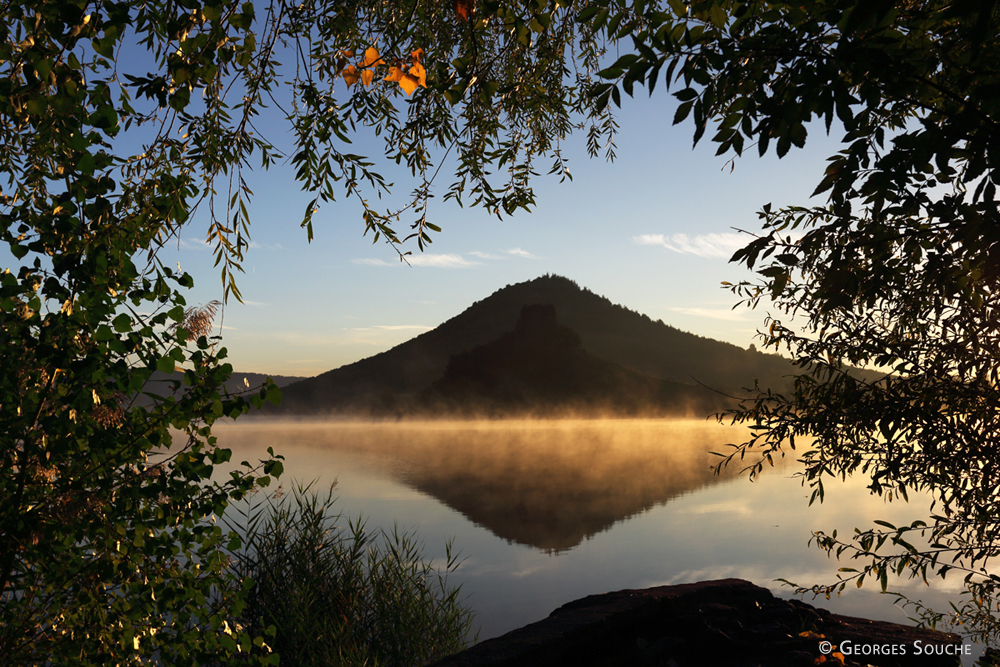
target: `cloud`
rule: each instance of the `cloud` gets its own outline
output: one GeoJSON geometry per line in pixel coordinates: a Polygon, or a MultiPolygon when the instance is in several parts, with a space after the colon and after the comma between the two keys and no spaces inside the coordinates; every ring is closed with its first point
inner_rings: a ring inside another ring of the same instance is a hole
{"type": "Polygon", "coordinates": [[[200,240],[194,241],[186,239],[179,239],[178,244],[181,249],[190,250],[210,250],[212,247],[208,241],[204,240],[200,240]]]}
{"type": "MultiPolygon", "coordinates": [[[[481,264],[480,262],[470,261],[457,254],[413,254],[406,256],[406,262],[415,267],[456,268],[469,268],[481,264]]],[[[394,266],[404,264],[401,262],[388,262],[384,260],[375,258],[362,258],[350,260],[357,265],[384,266],[394,266]]]]}
{"type": "Polygon", "coordinates": [[[507,254],[512,255],[518,257],[529,259],[542,259],[520,248],[514,248],[506,251],[507,254]]]}
{"type": "Polygon", "coordinates": [[[360,265],[383,266],[393,266],[395,265],[380,259],[370,258],[360,258],[351,260],[353,264],[360,265]]]}
{"type": "Polygon", "coordinates": [[[746,321],[745,311],[734,310],[730,309],[720,309],[675,307],[669,309],[670,311],[693,316],[732,321],[746,321]]]}
{"type": "Polygon", "coordinates": [[[249,244],[249,249],[263,249],[267,250],[284,249],[283,245],[276,243],[259,243],[255,241],[251,241],[249,244]]]}
{"type": "Polygon", "coordinates": [[[657,245],[682,254],[692,254],[700,257],[729,259],[735,251],[746,245],[750,240],[747,235],[736,233],[713,233],[691,237],[685,234],[675,234],[669,237],[662,234],[646,234],[633,237],[633,241],[640,245],[657,245]]]}
{"type": "Polygon", "coordinates": [[[518,247],[503,251],[502,254],[489,253],[478,251],[471,251],[468,254],[484,260],[502,260],[507,259],[511,256],[528,259],[543,259],[535,255],[518,247]]]}
{"type": "Polygon", "coordinates": [[[382,330],[386,331],[407,330],[421,330],[428,331],[434,328],[433,327],[422,325],[374,325],[376,326],[352,328],[343,328],[347,331],[363,331],[382,330]]]}
{"type": "Polygon", "coordinates": [[[470,261],[456,254],[419,254],[407,256],[406,260],[413,266],[418,266],[444,268],[467,268],[481,264],[478,262],[470,261]]]}

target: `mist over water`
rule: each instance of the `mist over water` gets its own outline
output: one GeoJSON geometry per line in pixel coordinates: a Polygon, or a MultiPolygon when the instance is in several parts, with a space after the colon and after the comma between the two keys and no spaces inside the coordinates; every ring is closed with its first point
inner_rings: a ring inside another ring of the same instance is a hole
{"type": "MultiPolygon", "coordinates": [[[[233,461],[260,459],[269,446],[286,457],[283,486],[315,480],[321,492],[336,480],[340,509],[353,518],[364,514],[369,529],[399,527],[418,533],[430,558],[443,558],[445,543],[451,538],[466,560],[456,574],[481,626],[481,640],[543,618],[560,605],[586,595],[624,589],[732,577],[744,578],[787,597],[791,591],[773,580],[780,577],[802,584],[831,583],[838,567],[857,565],[834,560],[807,544],[812,531],[868,527],[874,518],[899,523],[927,517],[928,498],[913,494],[910,503],[890,503],[869,494],[862,479],[828,483],[826,503],[808,507],[809,490],[791,475],[798,469],[793,459],[780,462],[751,483],[735,469],[716,476],[711,469],[728,443],[742,442],[747,430],[702,420],[569,420],[392,422],[394,423],[256,421],[214,427],[221,446],[233,449],[233,461]]],[[[872,585],[829,602],[805,600],[844,614],[908,623],[906,615],[872,585]]],[[[957,579],[927,587],[920,581],[890,580],[890,588],[944,608],[959,587],[957,579]]]]}
{"type": "Polygon", "coordinates": [[[536,421],[442,421],[398,423],[269,423],[240,434],[238,447],[263,452],[272,445],[279,454],[284,446],[291,446],[297,454],[286,462],[287,477],[310,478],[316,458],[341,455],[432,497],[505,540],[555,552],[571,549],[587,538],[633,516],[676,497],[730,477],[729,473],[718,476],[709,467],[718,461],[709,450],[724,451],[725,445],[744,435],[742,429],[725,429],[699,421],[621,420],[540,420],[536,421]]]}

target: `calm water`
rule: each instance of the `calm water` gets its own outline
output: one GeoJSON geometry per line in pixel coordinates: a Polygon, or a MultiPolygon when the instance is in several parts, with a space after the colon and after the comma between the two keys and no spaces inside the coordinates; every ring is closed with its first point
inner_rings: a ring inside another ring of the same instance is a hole
{"type": "MultiPolygon", "coordinates": [[[[452,580],[462,585],[484,640],[545,617],[556,607],[586,595],[626,589],[731,577],[744,578],[787,598],[790,590],[773,580],[780,577],[803,584],[833,581],[840,563],[807,544],[812,529],[838,530],[845,535],[877,518],[901,524],[926,516],[927,498],[914,496],[909,503],[887,503],[869,494],[860,479],[830,485],[824,505],[808,507],[809,491],[793,478],[795,463],[770,470],[752,484],[745,476],[715,476],[708,467],[717,459],[709,454],[743,438],[745,430],[703,422],[644,420],[441,422],[389,424],[251,421],[215,427],[221,445],[234,449],[234,461],[261,458],[269,445],[286,457],[283,484],[315,480],[322,491],[336,480],[340,510],[366,517],[370,528],[399,526],[419,533],[428,558],[443,559],[447,540],[466,558],[452,580]]],[[[892,605],[892,597],[853,587],[838,600],[806,600],[840,613],[907,623],[906,612],[892,605]]],[[[944,608],[959,588],[958,579],[931,587],[909,580],[890,581],[890,588],[944,608]]]]}

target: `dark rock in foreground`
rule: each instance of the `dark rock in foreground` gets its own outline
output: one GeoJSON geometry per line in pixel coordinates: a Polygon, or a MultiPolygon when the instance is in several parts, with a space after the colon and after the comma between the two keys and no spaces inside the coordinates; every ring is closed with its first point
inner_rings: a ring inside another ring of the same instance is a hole
{"type": "MultiPolygon", "coordinates": [[[[565,665],[583,667],[725,665],[729,667],[780,667],[816,664],[821,657],[821,642],[829,641],[845,652],[844,665],[908,666],[959,666],[961,639],[956,635],[895,624],[836,615],[799,601],[777,599],[767,590],[737,578],[699,583],[623,591],[586,597],[558,608],[548,618],[484,642],[437,663],[434,667],[523,667],[565,665]]],[[[836,659],[830,658],[817,664],[837,665],[836,659]]]]}

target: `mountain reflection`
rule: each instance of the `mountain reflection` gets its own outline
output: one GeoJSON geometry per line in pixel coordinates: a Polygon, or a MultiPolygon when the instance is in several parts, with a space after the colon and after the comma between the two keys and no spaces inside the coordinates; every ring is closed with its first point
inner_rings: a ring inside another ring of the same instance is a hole
{"type": "Polygon", "coordinates": [[[570,550],[585,539],[635,515],[723,479],[712,472],[710,466],[719,460],[708,452],[725,450],[726,443],[739,441],[744,430],[700,421],[628,420],[543,420],[535,421],[374,423],[258,422],[218,429],[221,445],[240,450],[233,457],[238,461],[245,448],[263,451],[268,445],[286,456],[287,476],[309,480],[309,459],[349,455],[398,482],[429,495],[501,538],[551,552],[570,550]]]}

